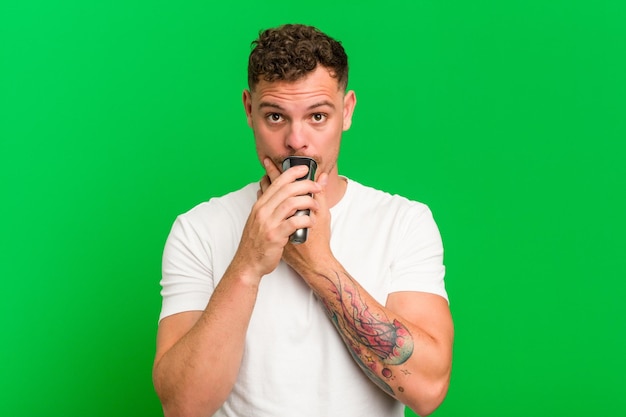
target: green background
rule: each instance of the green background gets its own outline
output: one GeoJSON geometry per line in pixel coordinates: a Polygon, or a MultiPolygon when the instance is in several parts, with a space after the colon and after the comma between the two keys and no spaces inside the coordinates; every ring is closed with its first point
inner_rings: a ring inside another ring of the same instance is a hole
{"type": "Polygon", "coordinates": [[[176,215],[207,199],[257,180],[261,174],[241,104],[249,45],[260,29],[288,22],[315,24],[343,42],[351,59],[350,87],[357,92],[358,103],[352,129],[345,135],[339,171],[353,179],[429,204],[440,227],[446,250],[447,282],[456,328],[454,368],[449,395],[435,416],[574,416],[626,414],[626,311],[624,304],[626,209],[625,153],[626,125],[626,2],[565,0],[353,2],[312,3],[120,1],[37,1],[3,0],[0,4],[0,277],[0,416],[157,416],[162,414],[151,384],[151,367],[159,308],[160,258],[165,238],[176,215]]]}

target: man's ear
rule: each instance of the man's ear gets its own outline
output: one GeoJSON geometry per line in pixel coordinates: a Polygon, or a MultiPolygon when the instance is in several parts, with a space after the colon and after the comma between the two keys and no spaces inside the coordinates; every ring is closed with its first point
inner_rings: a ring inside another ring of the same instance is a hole
{"type": "Polygon", "coordinates": [[[350,127],[352,122],[352,117],[356,104],[356,96],[353,90],[349,90],[344,96],[343,121],[343,131],[347,131],[350,127]]]}
{"type": "Polygon", "coordinates": [[[249,90],[244,90],[242,95],[242,99],[247,119],[248,126],[252,129],[252,114],[251,116],[252,108],[252,103],[251,94],[249,90]]]}

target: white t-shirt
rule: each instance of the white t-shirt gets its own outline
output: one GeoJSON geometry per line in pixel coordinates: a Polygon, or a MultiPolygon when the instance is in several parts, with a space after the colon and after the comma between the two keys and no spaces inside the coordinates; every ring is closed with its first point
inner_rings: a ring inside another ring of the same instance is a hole
{"type": "MultiPolygon", "coordinates": [[[[354,361],[318,299],[298,275],[282,261],[276,270],[262,278],[255,307],[249,325],[241,368],[234,389],[216,416],[290,417],[294,415],[306,416],[379,417],[404,416],[404,406],[386,394],[369,380],[354,361]]],[[[439,232],[428,207],[423,204],[385,193],[349,180],[343,199],[331,209],[331,250],[345,268],[378,302],[385,304],[389,293],[400,291],[419,291],[437,294],[447,299],[444,283],[443,249],[439,232]]],[[[238,246],[245,223],[256,198],[258,183],[253,183],[237,191],[201,204],[176,219],[169,236],[164,251],[162,289],[163,303],[160,318],[185,311],[204,310],[213,291],[231,261],[238,246]]]]}

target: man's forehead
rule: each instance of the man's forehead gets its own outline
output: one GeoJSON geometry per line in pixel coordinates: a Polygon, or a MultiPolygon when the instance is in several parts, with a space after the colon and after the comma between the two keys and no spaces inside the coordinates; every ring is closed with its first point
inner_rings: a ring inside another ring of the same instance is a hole
{"type": "MultiPolygon", "coordinates": [[[[288,110],[290,106],[283,103],[274,101],[265,100],[259,102],[257,106],[260,109],[266,108],[284,111],[288,110]]],[[[313,110],[321,108],[328,107],[334,109],[336,106],[334,102],[330,100],[326,99],[322,99],[318,101],[311,101],[311,103],[305,105],[305,110],[313,110]]]]}
{"type": "Polygon", "coordinates": [[[270,90],[257,90],[257,93],[252,96],[253,107],[261,111],[265,110],[276,111],[287,113],[305,111],[333,111],[341,106],[342,95],[338,90],[334,89],[330,90],[322,88],[303,91],[301,90],[286,90],[278,88],[270,90]]]}
{"type": "Polygon", "coordinates": [[[294,80],[281,80],[283,79],[269,81],[263,78],[262,74],[259,80],[251,89],[252,94],[259,93],[261,90],[279,92],[283,92],[296,91],[302,89],[313,89],[317,87],[332,91],[332,95],[341,89],[338,79],[332,70],[322,66],[318,66],[312,71],[294,80]]]}

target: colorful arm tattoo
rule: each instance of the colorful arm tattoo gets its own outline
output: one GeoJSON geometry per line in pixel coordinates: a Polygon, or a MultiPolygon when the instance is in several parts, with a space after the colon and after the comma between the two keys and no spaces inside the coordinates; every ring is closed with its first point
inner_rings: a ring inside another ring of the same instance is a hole
{"type": "Polygon", "coordinates": [[[372,313],[367,304],[363,299],[352,277],[344,273],[336,273],[336,280],[323,276],[331,284],[330,288],[334,295],[334,299],[323,301],[333,322],[348,345],[351,355],[371,379],[390,394],[394,395],[393,390],[382,378],[390,379],[392,375],[391,371],[382,365],[399,365],[407,361],[413,351],[413,339],[407,328],[396,319],[391,320],[382,312],[372,313]]]}

